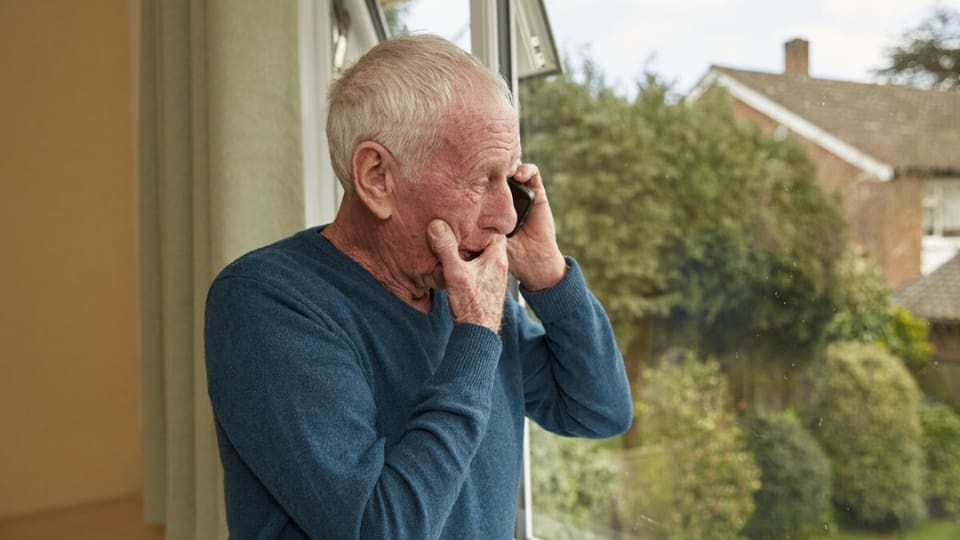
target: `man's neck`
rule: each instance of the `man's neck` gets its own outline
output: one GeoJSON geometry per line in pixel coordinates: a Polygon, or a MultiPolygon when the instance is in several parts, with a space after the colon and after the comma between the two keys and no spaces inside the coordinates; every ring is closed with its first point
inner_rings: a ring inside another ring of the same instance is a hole
{"type": "Polygon", "coordinates": [[[414,280],[404,274],[399,264],[384,247],[389,245],[378,233],[377,228],[349,208],[346,199],[335,220],[320,233],[345,255],[353,260],[369,273],[388,290],[410,306],[424,313],[429,313],[432,303],[429,289],[425,287],[418,287],[414,280]]]}

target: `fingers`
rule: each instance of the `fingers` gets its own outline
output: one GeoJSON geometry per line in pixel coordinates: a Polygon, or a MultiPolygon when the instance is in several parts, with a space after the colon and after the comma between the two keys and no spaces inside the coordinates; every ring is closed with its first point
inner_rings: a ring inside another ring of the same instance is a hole
{"type": "Polygon", "coordinates": [[[529,163],[519,165],[516,172],[513,176],[514,179],[521,183],[527,184],[529,187],[534,188],[540,184],[540,173],[538,168],[535,164],[529,163]]]}
{"type": "MultiPolygon", "coordinates": [[[[477,258],[477,262],[482,266],[488,266],[492,265],[499,266],[503,265],[507,263],[507,237],[502,235],[496,235],[487,247],[477,258]]],[[[508,273],[509,265],[506,266],[504,274],[508,273]]]]}
{"type": "Polygon", "coordinates": [[[539,169],[535,164],[521,164],[513,177],[534,191],[536,199],[523,228],[513,237],[508,245],[510,271],[529,290],[539,290],[552,287],[566,274],[566,262],[557,244],[555,226],[552,213],[539,169]]]}
{"type": "Polygon", "coordinates": [[[458,246],[456,238],[448,224],[441,220],[435,219],[428,225],[428,241],[431,249],[437,257],[442,265],[447,266],[452,266],[459,262],[458,246]]]}
{"type": "Polygon", "coordinates": [[[448,224],[441,220],[434,220],[428,225],[427,236],[429,246],[439,260],[443,277],[443,282],[448,294],[448,300],[451,314],[455,322],[468,322],[483,325],[497,332],[501,322],[509,265],[506,250],[506,237],[499,235],[494,237],[481,253],[471,260],[462,260],[456,237],[448,224]]]}
{"type": "Polygon", "coordinates": [[[497,236],[474,261],[467,263],[469,277],[466,283],[467,288],[448,287],[448,296],[452,313],[456,321],[473,322],[487,327],[495,332],[499,332],[502,316],[509,266],[506,250],[506,236],[497,236]]]}

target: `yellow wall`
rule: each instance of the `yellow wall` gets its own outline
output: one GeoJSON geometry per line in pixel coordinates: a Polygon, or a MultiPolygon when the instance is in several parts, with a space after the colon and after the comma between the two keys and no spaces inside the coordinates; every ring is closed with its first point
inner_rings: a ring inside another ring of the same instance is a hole
{"type": "Polygon", "coordinates": [[[130,0],[0,0],[0,519],[29,512],[136,494],[141,490],[139,319],[137,276],[137,231],[130,0]]]}

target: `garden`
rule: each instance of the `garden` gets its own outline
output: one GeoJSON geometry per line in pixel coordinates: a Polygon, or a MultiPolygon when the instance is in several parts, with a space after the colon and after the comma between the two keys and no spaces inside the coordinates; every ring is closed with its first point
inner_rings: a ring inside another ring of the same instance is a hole
{"type": "Polygon", "coordinates": [[[600,441],[562,439],[531,427],[534,535],[544,538],[904,538],[960,538],[960,417],[953,407],[930,396],[917,380],[930,380],[932,347],[927,340],[927,323],[895,305],[878,267],[849,239],[838,200],[817,185],[813,167],[801,145],[734,120],[729,95],[716,89],[689,103],[652,74],[639,84],[635,98],[613,92],[587,59],[562,77],[524,82],[520,97],[525,160],[537,162],[548,182],[562,250],[578,259],[593,291],[609,311],[634,391],[635,422],[622,438],[600,441]]]}

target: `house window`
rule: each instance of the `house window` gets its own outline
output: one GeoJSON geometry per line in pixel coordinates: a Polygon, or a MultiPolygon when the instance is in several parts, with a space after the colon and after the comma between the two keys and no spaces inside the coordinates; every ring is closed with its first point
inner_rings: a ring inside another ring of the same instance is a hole
{"type": "Polygon", "coordinates": [[[942,236],[942,225],[938,219],[938,213],[939,199],[934,195],[927,193],[923,199],[923,207],[924,211],[923,220],[923,228],[925,236],[942,236]]]}
{"type": "Polygon", "coordinates": [[[929,179],[925,181],[924,206],[924,234],[930,236],[956,237],[960,235],[960,178],[944,178],[942,179],[929,179]]]}

